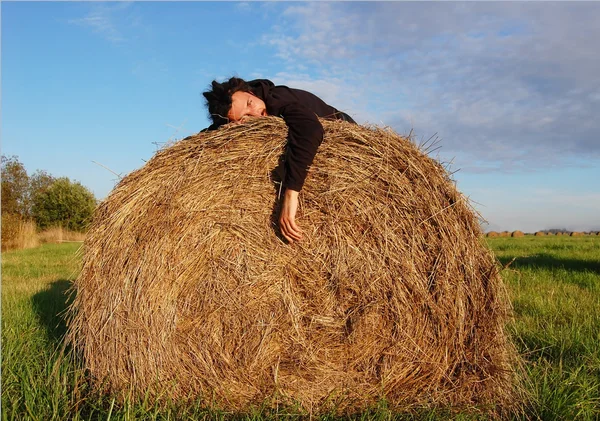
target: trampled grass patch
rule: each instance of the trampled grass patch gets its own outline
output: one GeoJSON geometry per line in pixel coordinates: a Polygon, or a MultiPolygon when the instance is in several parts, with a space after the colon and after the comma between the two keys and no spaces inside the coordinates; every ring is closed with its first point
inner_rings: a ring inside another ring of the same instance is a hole
{"type": "MultiPolygon", "coordinates": [[[[600,413],[600,237],[533,237],[527,236],[520,238],[493,238],[487,240],[502,264],[508,266],[502,273],[512,298],[515,316],[514,321],[508,328],[525,360],[526,384],[530,400],[524,413],[513,418],[553,420],[597,420],[600,413]]],[[[192,419],[300,419],[304,415],[286,407],[276,411],[258,407],[250,414],[232,414],[205,409],[201,402],[182,406],[175,403],[160,408],[146,402],[120,405],[109,396],[99,396],[90,391],[86,376],[71,356],[60,354],[66,324],[61,316],[68,304],[66,292],[79,269],[78,244],[46,244],[34,249],[2,253],[2,420],[9,420],[108,420],[152,419],[157,420],[192,419]]],[[[388,419],[478,419],[475,415],[453,414],[437,409],[421,410],[411,414],[393,414],[383,404],[371,411],[356,415],[355,419],[383,420],[388,419]]],[[[321,419],[335,419],[332,415],[321,419]]]]}

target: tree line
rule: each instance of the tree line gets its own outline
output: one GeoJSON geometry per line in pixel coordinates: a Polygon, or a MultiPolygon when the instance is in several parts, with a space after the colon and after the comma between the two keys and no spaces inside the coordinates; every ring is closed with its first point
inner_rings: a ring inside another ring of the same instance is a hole
{"type": "Polygon", "coordinates": [[[41,230],[57,226],[73,231],[85,231],[90,221],[97,202],[92,192],[77,181],[72,181],[67,177],[55,177],[43,170],[38,170],[29,176],[23,164],[15,156],[7,157],[2,154],[1,161],[1,210],[4,229],[5,221],[16,218],[26,221],[33,220],[41,230]]]}

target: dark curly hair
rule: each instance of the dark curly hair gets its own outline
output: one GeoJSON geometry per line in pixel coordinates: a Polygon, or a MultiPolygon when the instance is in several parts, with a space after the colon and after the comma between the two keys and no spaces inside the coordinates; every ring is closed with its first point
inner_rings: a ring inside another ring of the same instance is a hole
{"type": "Polygon", "coordinates": [[[238,91],[251,92],[250,86],[243,79],[235,77],[231,77],[227,82],[219,83],[215,80],[212,81],[212,90],[203,92],[203,96],[205,97],[209,115],[215,125],[219,126],[229,122],[227,115],[228,114],[232,104],[232,95],[238,91]]]}

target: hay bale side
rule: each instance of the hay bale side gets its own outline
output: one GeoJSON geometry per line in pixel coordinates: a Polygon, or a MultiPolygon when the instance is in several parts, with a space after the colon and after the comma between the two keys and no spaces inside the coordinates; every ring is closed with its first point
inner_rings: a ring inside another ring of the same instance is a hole
{"type": "Polygon", "coordinates": [[[511,233],[511,237],[523,237],[524,235],[525,234],[521,231],[517,230],[518,231],[514,231],[511,233]]]}
{"type": "Polygon", "coordinates": [[[492,237],[490,238],[498,237],[499,235],[498,233],[494,231],[491,231],[486,234],[486,237],[492,237]]]}
{"type": "Polygon", "coordinates": [[[543,236],[547,235],[543,232],[539,231],[537,233],[536,231],[534,235],[537,236],[543,236]]]}
{"type": "Polygon", "coordinates": [[[579,236],[584,236],[584,233],[582,232],[572,232],[571,231],[570,236],[581,237],[579,236]]]}
{"type": "Polygon", "coordinates": [[[494,256],[483,244],[477,217],[441,165],[422,153],[410,141],[384,129],[360,127],[343,122],[323,121],[325,137],[302,192],[298,220],[305,231],[305,241],[290,246],[278,238],[276,225],[278,184],[270,178],[284,147],[287,128],[280,118],[262,118],[253,122],[193,136],[157,153],[144,167],[124,178],[98,209],[84,245],[83,269],[73,286],[76,292],[68,338],[80,353],[98,388],[139,398],[167,396],[174,400],[201,397],[225,410],[242,411],[265,402],[275,405],[295,404],[314,414],[334,408],[340,414],[363,410],[385,397],[393,410],[441,405],[495,412],[511,407],[515,401],[515,351],[503,329],[511,310],[494,256]]]}

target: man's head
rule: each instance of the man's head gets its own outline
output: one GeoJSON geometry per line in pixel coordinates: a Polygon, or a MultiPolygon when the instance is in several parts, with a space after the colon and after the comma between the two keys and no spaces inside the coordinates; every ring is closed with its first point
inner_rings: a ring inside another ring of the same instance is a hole
{"type": "Polygon", "coordinates": [[[203,93],[208,108],[209,114],[215,124],[220,125],[232,122],[240,122],[244,117],[255,116],[262,116],[267,115],[266,107],[264,101],[254,95],[248,85],[243,79],[232,77],[228,81],[221,83],[214,81],[212,83],[212,90],[203,93]]]}

